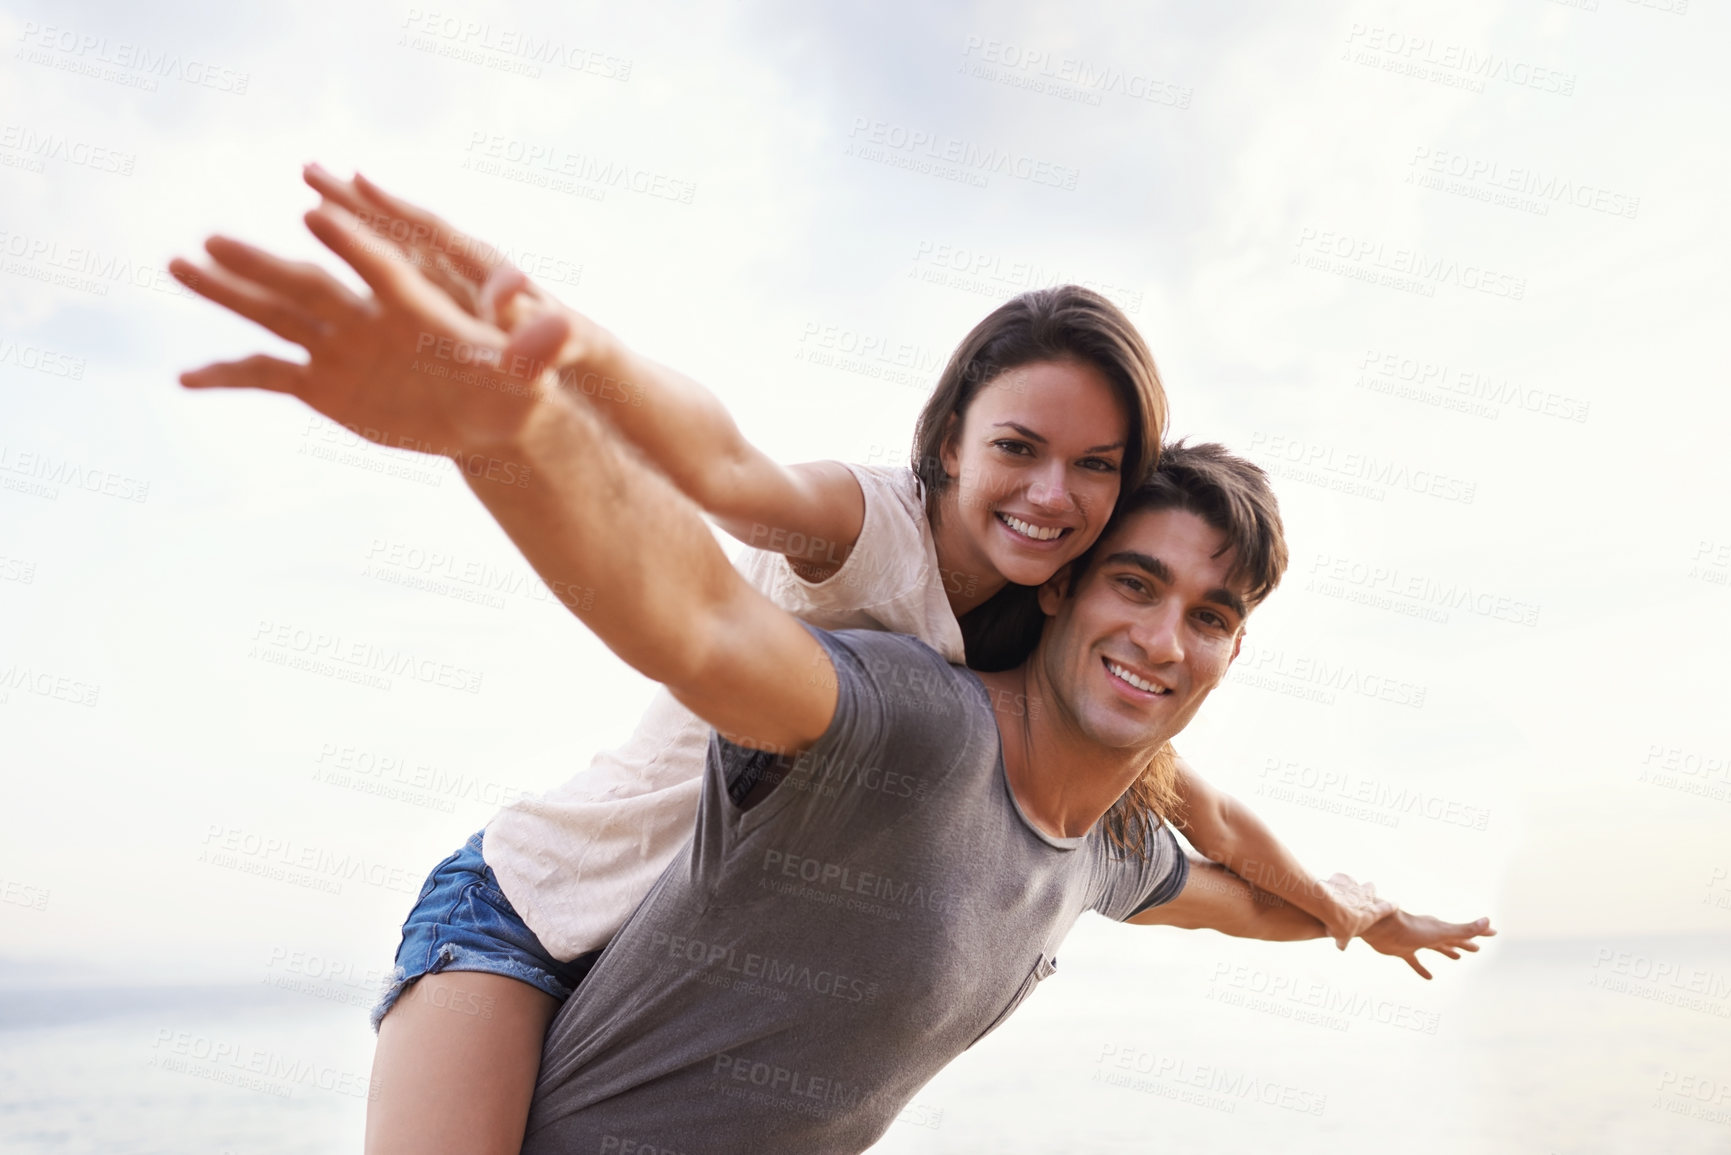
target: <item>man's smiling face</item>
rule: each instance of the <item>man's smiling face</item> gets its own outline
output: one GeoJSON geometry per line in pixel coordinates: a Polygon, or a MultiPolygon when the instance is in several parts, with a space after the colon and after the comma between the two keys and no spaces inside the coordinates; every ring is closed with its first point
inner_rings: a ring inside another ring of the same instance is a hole
{"type": "Polygon", "coordinates": [[[1184,728],[1238,653],[1247,609],[1243,594],[1228,578],[1234,558],[1223,534],[1186,509],[1168,508],[1131,514],[1106,533],[1072,597],[1066,595],[1062,576],[1040,589],[1040,603],[1050,619],[1035,656],[1060,707],[1088,739],[1108,748],[1154,747],[1184,728]]]}

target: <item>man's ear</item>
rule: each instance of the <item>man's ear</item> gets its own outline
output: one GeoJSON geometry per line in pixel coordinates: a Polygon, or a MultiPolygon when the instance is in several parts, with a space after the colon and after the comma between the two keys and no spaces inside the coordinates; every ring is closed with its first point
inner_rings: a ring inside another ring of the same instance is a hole
{"type": "Polygon", "coordinates": [[[1048,617],[1055,617],[1062,602],[1069,595],[1069,584],[1074,562],[1062,567],[1037,589],[1037,599],[1042,612],[1048,617]]]}
{"type": "Polygon", "coordinates": [[[1235,661],[1241,649],[1243,640],[1247,633],[1247,630],[1241,628],[1235,638],[1233,651],[1228,661],[1228,668],[1235,661]]]}

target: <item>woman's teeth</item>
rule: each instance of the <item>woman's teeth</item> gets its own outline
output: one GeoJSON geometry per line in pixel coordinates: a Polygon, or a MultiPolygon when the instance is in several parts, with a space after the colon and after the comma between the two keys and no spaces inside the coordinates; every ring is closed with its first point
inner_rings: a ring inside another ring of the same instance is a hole
{"type": "Polygon", "coordinates": [[[1139,677],[1120,665],[1108,660],[1106,664],[1109,671],[1132,686],[1142,691],[1157,694],[1163,694],[1167,691],[1158,686],[1139,677]]]}
{"type": "Polygon", "coordinates": [[[1046,528],[1038,527],[1013,516],[1000,513],[999,518],[1018,533],[1036,540],[1043,541],[1053,540],[1062,535],[1066,531],[1062,528],[1046,528]]]}

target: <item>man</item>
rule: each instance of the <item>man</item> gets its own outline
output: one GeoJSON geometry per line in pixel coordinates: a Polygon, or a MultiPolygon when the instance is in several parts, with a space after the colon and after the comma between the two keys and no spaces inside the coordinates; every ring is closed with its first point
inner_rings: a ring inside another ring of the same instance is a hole
{"type": "MultiPolygon", "coordinates": [[[[717,727],[694,839],[617,937],[551,1030],[525,1151],[719,1150],[856,1151],[872,1143],[924,1081],[1009,1015],[1054,968],[1056,947],[1081,912],[1272,939],[1318,937],[1321,925],[1292,908],[1256,903],[1249,886],[1209,867],[1189,868],[1170,832],[1135,802],[1135,787],[1154,753],[1186,724],[1236,656],[1246,616],[1277,584],[1286,559],[1277,513],[1260,472],[1212,447],[1181,449],[1071,573],[1040,591],[1048,621],[1032,656],[1016,669],[977,677],[900,635],[811,630],[769,602],[735,573],[692,505],[609,434],[584,401],[536,376],[501,371],[504,334],[458,309],[400,260],[371,246],[346,214],[322,207],[307,223],[374,288],[365,308],[305,321],[311,365],[242,363],[187,375],[189,385],[261,384],[295,394],[320,411],[389,443],[447,454],[544,579],[609,647],[717,727]],[[411,369],[429,334],[482,351],[463,381],[411,369]],[[319,352],[337,347],[350,371],[327,373],[319,352]]],[[[1395,915],[1364,936],[1379,950],[1408,957],[1421,945],[1452,955],[1488,929],[1395,915]]]]}
{"type": "MultiPolygon", "coordinates": [[[[695,837],[552,1025],[525,1152],[617,1150],[627,1141],[655,1150],[856,1151],[870,1145],[926,1080],[1007,1017],[1055,969],[1058,944],[1086,908],[1126,922],[1201,927],[1267,940],[1318,937],[1322,926],[1294,908],[1255,903],[1247,886],[1183,858],[1170,832],[1122,800],[1155,751],[1187,722],[1235,657],[1246,616],[1277,581],[1286,556],[1272,499],[1258,470],[1212,446],[1174,446],[1070,580],[1041,590],[1048,623],[1031,658],[1010,672],[976,676],[899,634],[785,632],[767,615],[754,626],[781,676],[758,686],[690,690],[697,709],[739,732],[715,742],[695,837]]],[[[689,598],[678,609],[702,622],[702,599],[689,598]]]]}

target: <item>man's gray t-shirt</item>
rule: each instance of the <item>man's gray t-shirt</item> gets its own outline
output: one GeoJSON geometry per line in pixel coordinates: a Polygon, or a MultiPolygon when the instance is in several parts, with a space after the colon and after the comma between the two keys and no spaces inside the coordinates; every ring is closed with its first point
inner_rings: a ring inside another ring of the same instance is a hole
{"type": "MultiPolygon", "coordinates": [[[[524,1155],[636,1152],[858,1152],[876,1140],[915,1093],[945,1065],[1005,1019],[1054,968],[1056,948],[1085,909],[1119,920],[1178,895],[1187,864],[1168,829],[1152,830],[1146,859],[1113,850],[1100,828],[1070,840],[1049,837],[1026,820],[1008,787],[992,701],[979,679],[914,639],[889,632],[812,630],[833,661],[838,687],[836,714],[822,739],[788,768],[760,752],[712,740],[695,832],[548,1031],[524,1155]],[[787,776],[749,810],[736,803],[772,764],[787,776]]],[[[789,677],[828,677],[823,670],[789,671],[789,677]]]]}

